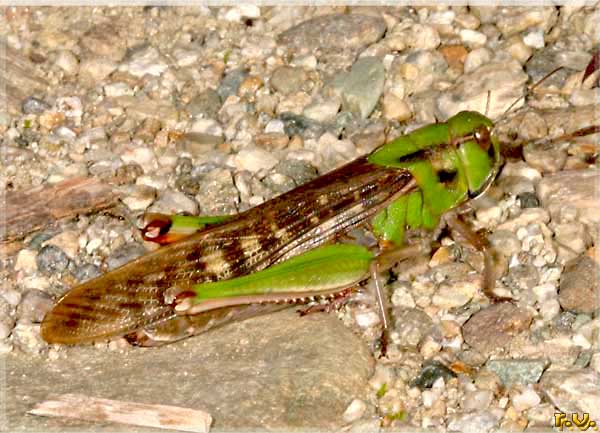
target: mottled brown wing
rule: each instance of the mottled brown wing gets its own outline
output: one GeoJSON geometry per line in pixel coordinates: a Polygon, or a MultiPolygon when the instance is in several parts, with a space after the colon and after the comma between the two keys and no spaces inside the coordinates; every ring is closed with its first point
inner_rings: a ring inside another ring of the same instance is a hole
{"type": "Polygon", "coordinates": [[[49,343],[76,344],[128,334],[139,329],[175,320],[174,305],[168,303],[165,291],[170,293],[188,290],[195,284],[240,276],[263,269],[274,263],[320,245],[339,233],[359,224],[387,203],[409,184],[412,178],[406,171],[373,165],[363,157],[248,211],[223,224],[213,227],[141,257],[99,277],[77,286],[67,293],[47,315],[41,326],[42,337],[49,343]]]}

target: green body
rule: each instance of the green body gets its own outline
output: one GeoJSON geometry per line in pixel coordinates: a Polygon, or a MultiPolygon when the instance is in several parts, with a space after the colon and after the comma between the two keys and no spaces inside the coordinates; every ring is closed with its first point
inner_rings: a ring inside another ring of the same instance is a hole
{"type": "MultiPolygon", "coordinates": [[[[499,143],[488,134],[493,124],[488,118],[476,112],[461,112],[446,122],[423,127],[383,145],[368,157],[369,162],[390,167],[403,168],[410,172],[418,186],[416,191],[403,195],[374,217],[373,229],[376,236],[399,246],[403,243],[405,230],[419,228],[432,229],[437,226],[442,215],[484,189],[494,177],[499,162],[499,143]],[[443,172],[446,178],[439,176],[443,172]]],[[[293,297],[338,290],[355,284],[366,277],[374,257],[365,247],[350,245],[328,245],[313,250],[262,271],[234,279],[196,285],[194,303],[199,304],[212,300],[239,297],[247,303],[249,299],[259,302],[263,299],[267,301],[275,294],[284,294],[293,297]]]]}

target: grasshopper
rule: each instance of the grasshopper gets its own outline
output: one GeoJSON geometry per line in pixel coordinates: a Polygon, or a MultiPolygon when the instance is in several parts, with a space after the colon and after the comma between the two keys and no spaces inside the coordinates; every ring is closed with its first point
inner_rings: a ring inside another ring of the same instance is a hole
{"type": "Polygon", "coordinates": [[[484,291],[491,296],[495,278],[491,272],[492,256],[486,241],[470,231],[451,211],[484,191],[493,181],[501,165],[500,143],[493,133],[493,122],[482,114],[464,110],[442,123],[426,126],[399,137],[372,152],[312,181],[238,215],[204,218],[152,216],[144,229],[144,237],[166,245],[99,277],[83,283],[70,290],[46,316],[41,326],[41,335],[49,343],[76,344],[125,335],[134,344],[148,346],[176,341],[230,322],[286,308],[290,303],[304,303],[314,299],[342,296],[370,276],[374,277],[384,332],[387,327],[387,307],[378,274],[386,262],[402,256],[393,252],[377,255],[365,246],[332,242],[339,234],[370,221],[375,235],[382,239],[382,248],[404,245],[406,229],[436,229],[442,218],[485,255],[484,291]]]}
{"type": "MultiPolygon", "coordinates": [[[[166,335],[169,340],[191,335],[232,320],[282,308],[277,302],[300,302],[309,298],[335,295],[357,284],[374,273],[375,255],[365,247],[345,244],[324,245],[335,236],[371,219],[374,232],[386,242],[401,246],[406,228],[434,229],[444,213],[479,193],[492,182],[500,164],[500,146],[491,134],[492,122],[476,112],[461,112],[444,123],[427,126],[400,137],[368,155],[239,215],[201,221],[212,225],[133,261],[111,272],[75,287],[63,297],[43,321],[40,333],[47,342],[70,344],[135,333],[150,327],[143,335],[157,342],[166,335]]],[[[146,236],[165,228],[160,219],[155,219],[145,229],[146,236]]],[[[190,222],[173,219],[171,225],[197,230],[190,222]]]]}

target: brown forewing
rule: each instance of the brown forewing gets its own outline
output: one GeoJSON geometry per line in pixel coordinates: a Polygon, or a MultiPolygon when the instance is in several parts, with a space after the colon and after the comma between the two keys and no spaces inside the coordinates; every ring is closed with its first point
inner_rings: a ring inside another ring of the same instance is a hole
{"type": "Polygon", "coordinates": [[[127,334],[142,328],[171,320],[175,317],[174,304],[169,304],[164,291],[175,292],[184,291],[199,283],[237,277],[263,269],[278,261],[283,260],[324,243],[340,232],[359,224],[387,203],[413,179],[406,171],[371,164],[363,157],[293,190],[240,214],[230,221],[203,231],[143,256],[99,277],[77,286],[67,293],[46,316],[41,327],[42,338],[51,343],[74,344],[127,334]]]}

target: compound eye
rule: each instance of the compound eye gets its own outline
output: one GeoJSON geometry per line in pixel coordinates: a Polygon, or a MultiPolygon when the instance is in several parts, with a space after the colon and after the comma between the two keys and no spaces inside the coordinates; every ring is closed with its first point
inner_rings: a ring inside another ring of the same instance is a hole
{"type": "Polygon", "coordinates": [[[489,129],[484,126],[482,126],[475,129],[474,136],[477,143],[483,150],[487,151],[491,146],[491,139],[489,129]]]}

